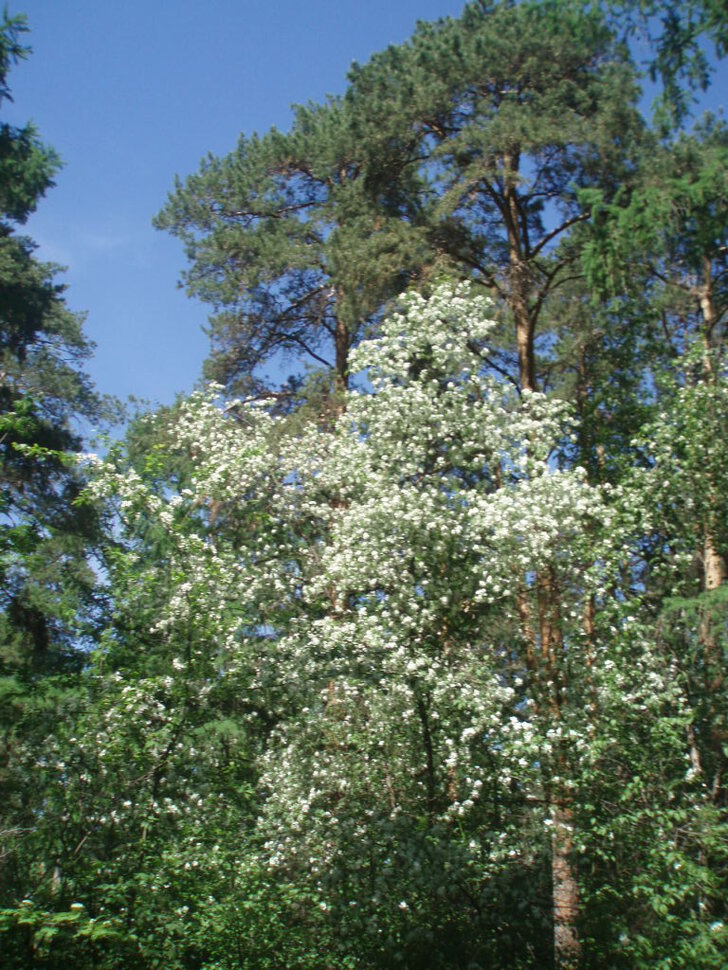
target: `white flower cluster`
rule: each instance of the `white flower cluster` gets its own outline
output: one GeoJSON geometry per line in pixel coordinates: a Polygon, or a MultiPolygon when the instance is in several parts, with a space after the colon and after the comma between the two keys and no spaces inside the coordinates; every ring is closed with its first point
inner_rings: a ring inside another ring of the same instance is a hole
{"type": "MultiPolygon", "coordinates": [[[[349,869],[385,850],[402,818],[420,817],[454,832],[461,821],[473,826],[461,843],[467,860],[479,845],[492,864],[519,855],[516,819],[486,839],[485,804],[504,805],[529,792],[537,803],[548,771],[568,790],[570,763],[581,757],[591,730],[583,677],[573,691],[566,670],[587,670],[598,647],[583,626],[586,603],[601,603],[600,585],[620,544],[599,539],[614,523],[608,494],[588,484],[582,469],[559,470],[550,455],[569,433],[567,407],[536,393],[518,395],[488,374],[489,303],[465,286],[442,285],[429,300],[415,294],[353,356],[354,366],[365,371],[373,391],[352,391],[334,433],[289,424],[259,405],[239,405],[222,412],[210,396],[189,400],[176,426],[177,446],[196,458],[190,491],[167,499],[154,494],[134,474],[101,471],[98,489],[119,493],[122,516],[152,515],[170,535],[175,585],[155,629],[172,637],[176,625],[203,611],[219,659],[217,676],[247,678],[247,688],[268,693],[278,725],[259,762],[266,805],[259,822],[270,868],[304,866],[316,878],[345,860],[349,869]],[[231,524],[219,539],[189,527],[189,516],[214,516],[231,524]]],[[[189,663],[172,654],[170,678],[190,677],[189,663]]],[[[610,691],[612,678],[595,679],[594,690],[610,691]]],[[[148,716],[164,717],[145,699],[148,716]]]]}

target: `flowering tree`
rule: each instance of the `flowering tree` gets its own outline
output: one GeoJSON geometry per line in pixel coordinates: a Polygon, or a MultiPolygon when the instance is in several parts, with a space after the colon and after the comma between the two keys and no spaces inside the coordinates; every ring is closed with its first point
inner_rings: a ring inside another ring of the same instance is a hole
{"type": "MultiPolygon", "coordinates": [[[[531,913],[542,912],[541,950],[553,910],[557,959],[563,967],[578,959],[578,895],[570,822],[579,766],[594,730],[586,701],[598,685],[595,659],[600,647],[596,617],[585,618],[613,549],[603,545],[612,514],[602,492],[588,486],[580,469],[559,470],[551,456],[565,429],[566,408],[531,392],[519,399],[483,373],[490,322],[486,300],[445,285],[428,301],[414,295],[354,357],[375,392],[351,392],[335,436],[310,427],[294,437],[261,406],[241,408],[236,422],[208,401],[192,402],[178,426],[179,445],[199,454],[189,501],[239,520],[259,519],[211,571],[210,542],[202,542],[200,574],[215,605],[229,598],[219,583],[233,581],[238,612],[218,636],[224,647],[226,672],[245,666],[251,690],[275,691],[275,727],[260,760],[265,798],[259,828],[270,877],[308,886],[322,919],[356,930],[339,936],[343,960],[355,939],[373,959],[408,940],[409,954],[432,947],[424,912],[452,928],[454,910],[470,922],[496,898],[506,907],[510,896],[495,889],[502,881],[523,892],[525,871],[532,876],[531,913]]],[[[473,948],[492,948],[494,960],[519,957],[516,936],[496,942],[498,925],[483,917],[473,948]]],[[[126,476],[115,481],[128,508],[138,501],[126,476]]],[[[187,584],[197,571],[188,543],[183,551],[187,584]]],[[[171,622],[179,621],[180,596],[170,602],[171,622]]],[[[158,518],[173,528],[172,511],[158,507],[158,518]]]]}
{"type": "Polygon", "coordinates": [[[675,948],[680,925],[685,965],[719,966],[726,952],[718,910],[723,877],[711,877],[718,827],[690,759],[696,724],[694,693],[676,652],[655,635],[655,622],[640,604],[645,544],[657,528],[661,506],[639,474],[622,488],[590,485],[583,470],[560,463],[570,432],[567,406],[532,391],[518,395],[487,375],[489,303],[466,287],[443,284],[428,299],[413,294],[353,356],[362,389],[350,391],[334,431],[293,421],[257,404],[218,406],[214,397],[198,396],[181,406],[169,443],[187,469],[172,482],[148,461],[141,471],[113,460],[97,465],[95,492],[116,500],[126,540],[110,559],[118,613],[91,667],[88,706],[49,751],[47,770],[57,774],[56,807],[39,828],[58,826],[58,886],[4,917],[9,925],[70,936],[79,967],[81,941],[103,934],[117,943],[89,956],[89,966],[112,966],[121,954],[129,965],[186,967],[194,956],[208,967],[575,966],[644,966],[675,948]]]}

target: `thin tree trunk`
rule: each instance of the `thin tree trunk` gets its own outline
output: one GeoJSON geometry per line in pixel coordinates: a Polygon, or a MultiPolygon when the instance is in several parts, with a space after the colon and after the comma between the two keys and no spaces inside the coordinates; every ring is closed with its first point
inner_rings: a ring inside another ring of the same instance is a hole
{"type": "Polygon", "coordinates": [[[712,266],[709,258],[703,256],[703,279],[696,292],[703,322],[703,338],[704,344],[703,371],[706,378],[712,377],[713,373],[712,353],[716,343],[716,330],[718,318],[715,308],[713,294],[712,266]]]}
{"type": "MultiPolygon", "coordinates": [[[[706,604],[700,622],[700,635],[708,670],[707,685],[711,700],[721,693],[725,678],[722,646],[715,634],[711,609],[706,604]]],[[[722,587],[726,581],[726,565],[724,559],[717,550],[712,529],[708,524],[705,529],[703,552],[703,588],[706,593],[722,587]]],[[[718,764],[724,764],[723,750],[727,735],[714,723],[711,729],[712,742],[718,764]]]]}
{"type": "Polygon", "coordinates": [[[711,530],[708,528],[705,535],[703,553],[704,583],[704,590],[709,591],[714,590],[722,586],[726,580],[726,565],[724,559],[717,550],[714,537],[711,530]]]}
{"type": "Polygon", "coordinates": [[[526,267],[522,263],[512,260],[511,275],[511,307],[515,321],[516,343],[519,361],[519,378],[521,390],[536,391],[534,342],[534,328],[531,314],[528,305],[527,294],[528,288],[526,267]]]}
{"type": "MultiPolygon", "coordinates": [[[[551,857],[554,967],[558,970],[573,970],[579,966],[581,950],[577,929],[579,910],[579,891],[573,860],[570,795],[560,781],[551,785],[549,776],[564,778],[568,771],[565,752],[561,750],[555,754],[553,770],[544,765],[545,781],[552,824],[551,857]]],[[[562,665],[564,646],[560,623],[556,579],[552,570],[547,568],[536,578],[535,587],[537,616],[532,617],[526,586],[518,592],[516,602],[526,648],[526,664],[529,672],[537,677],[534,683],[537,692],[533,709],[535,714],[547,718],[554,727],[561,721],[563,696],[562,665]],[[533,628],[536,619],[539,633],[533,628]]]]}
{"type": "Polygon", "coordinates": [[[576,970],[580,963],[581,948],[576,929],[579,910],[579,893],[571,858],[573,845],[572,834],[572,817],[571,810],[563,799],[557,797],[552,806],[552,885],[553,907],[554,961],[557,970],[576,970]]]}
{"type": "MultiPolygon", "coordinates": [[[[516,177],[519,165],[519,153],[515,151],[503,157],[505,215],[509,249],[509,282],[508,303],[514,319],[521,391],[537,391],[535,359],[535,319],[529,304],[530,288],[529,267],[527,262],[528,242],[522,232],[516,185],[516,177]]],[[[552,892],[554,963],[557,970],[575,970],[580,963],[581,947],[577,931],[579,908],[578,885],[572,861],[571,811],[568,802],[568,793],[553,791],[550,796],[552,827],[552,892]]],[[[548,569],[536,579],[536,588],[540,658],[535,655],[536,639],[525,588],[517,595],[517,607],[527,649],[527,667],[540,669],[542,685],[546,685],[548,696],[546,708],[555,725],[561,718],[562,689],[561,678],[564,646],[560,623],[555,578],[552,570],[548,569]]],[[[566,766],[559,763],[556,770],[563,776],[566,766]]],[[[563,751],[556,762],[563,762],[563,751]]],[[[586,623],[594,619],[587,614],[586,623]]]]}
{"type": "Polygon", "coordinates": [[[420,719],[426,759],[426,781],[428,812],[430,820],[434,819],[436,794],[433,744],[427,708],[422,698],[418,696],[416,702],[418,715],[420,719]]]}
{"type": "Polygon", "coordinates": [[[350,346],[349,337],[349,330],[345,323],[337,316],[335,335],[335,380],[337,391],[343,393],[348,387],[348,362],[350,346]]]}
{"type": "MultiPolygon", "coordinates": [[[[578,884],[572,858],[573,843],[572,834],[572,817],[569,792],[563,788],[563,779],[569,771],[563,740],[555,758],[556,773],[562,780],[555,783],[549,794],[552,825],[551,853],[554,962],[555,970],[576,970],[580,963],[581,947],[577,930],[579,911],[579,899],[578,884]]],[[[557,580],[553,569],[548,567],[538,579],[537,588],[541,654],[541,660],[548,692],[548,707],[554,727],[561,722],[565,691],[563,660],[564,646],[557,591],[557,580]]]]}
{"type": "Polygon", "coordinates": [[[509,281],[508,302],[514,319],[516,343],[519,365],[519,378],[521,390],[536,391],[534,347],[534,320],[529,304],[530,287],[529,270],[526,259],[527,241],[523,238],[516,183],[520,160],[518,150],[503,156],[504,201],[505,205],[504,215],[507,229],[509,252],[509,281]]]}
{"type": "MultiPolygon", "coordinates": [[[[714,380],[712,353],[715,343],[716,336],[717,314],[714,305],[710,259],[703,258],[703,281],[698,290],[698,296],[703,322],[704,355],[703,362],[703,375],[706,381],[714,380]]],[[[703,542],[703,588],[705,592],[717,589],[725,583],[727,574],[726,562],[718,550],[715,533],[715,518],[713,510],[709,508],[704,527],[703,542]]],[[[709,480],[711,494],[715,491],[712,480],[709,480]]]]}
{"type": "MultiPolygon", "coordinates": [[[[714,302],[711,260],[704,256],[703,263],[703,279],[697,293],[703,322],[704,353],[703,358],[703,376],[706,381],[714,381],[713,354],[716,344],[718,317],[714,302]]],[[[722,647],[716,639],[710,607],[706,607],[700,622],[700,635],[708,670],[707,685],[711,707],[722,691],[725,679],[722,647]]],[[[715,531],[716,522],[713,508],[709,508],[704,525],[702,558],[703,564],[703,591],[708,592],[718,589],[725,584],[727,576],[726,562],[718,549],[715,531]]],[[[725,752],[726,735],[714,718],[709,731],[715,766],[712,793],[714,800],[720,792],[725,764],[725,752]]],[[[693,731],[690,748],[691,763],[695,769],[702,773],[702,766],[693,731]]],[[[709,479],[710,493],[714,493],[713,481],[709,479]]]]}

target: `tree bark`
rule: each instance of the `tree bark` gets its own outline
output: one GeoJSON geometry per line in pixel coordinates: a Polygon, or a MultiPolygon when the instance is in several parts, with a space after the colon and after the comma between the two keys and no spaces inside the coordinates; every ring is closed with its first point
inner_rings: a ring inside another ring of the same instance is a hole
{"type": "MultiPolygon", "coordinates": [[[[576,970],[580,963],[581,947],[577,929],[580,902],[576,874],[573,862],[572,815],[570,807],[570,794],[556,777],[564,778],[568,771],[566,753],[562,746],[556,753],[551,769],[544,765],[544,780],[552,823],[551,840],[552,911],[554,967],[558,970],[576,970]]],[[[553,569],[547,566],[535,580],[536,616],[532,618],[525,586],[517,593],[517,607],[525,643],[527,668],[538,677],[538,693],[533,712],[547,718],[554,727],[561,722],[565,691],[563,664],[564,643],[559,608],[557,578],[553,569]],[[534,619],[538,624],[538,633],[534,628],[534,619]]],[[[587,623],[594,621],[587,609],[587,623]]]]}
{"type": "Polygon", "coordinates": [[[702,280],[697,289],[697,296],[703,323],[704,355],[703,364],[704,376],[709,377],[713,375],[713,369],[712,353],[716,345],[718,315],[715,308],[713,292],[712,266],[709,258],[703,256],[702,265],[702,280]]]}
{"type": "MultiPolygon", "coordinates": [[[[703,323],[703,377],[708,383],[715,380],[713,353],[716,347],[718,316],[714,302],[711,260],[704,256],[702,280],[697,292],[703,323]]],[[[707,686],[711,708],[721,695],[725,678],[722,645],[716,640],[711,609],[707,605],[701,618],[699,634],[707,664],[707,686]]],[[[714,508],[709,507],[703,527],[703,546],[702,553],[703,575],[703,590],[707,593],[722,587],[726,581],[728,571],[725,560],[719,551],[715,529],[716,523],[714,508]]],[[[712,717],[709,732],[715,770],[712,790],[714,800],[721,788],[725,764],[726,733],[719,727],[716,719],[712,717]]],[[[690,749],[691,763],[695,770],[703,772],[694,732],[690,749]]],[[[715,491],[712,481],[709,477],[711,505],[715,491]]]]}
{"type": "Polygon", "coordinates": [[[580,963],[581,948],[576,929],[579,907],[578,885],[574,873],[571,857],[573,845],[571,824],[572,818],[571,810],[562,799],[556,798],[552,807],[553,832],[552,837],[552,887],[553,909],[554,959],[556,970],[576,970],[580,963]]]}
{"type": "Polygon", "coordinates": [[[714,537],[711,530],[707,528],[704,540],[703,557],[704,579],[704,590],[709,591],[714,590],[722,586],[726,580],[726,565],[724,559],[717,550],[714,537]]]}
{"type": "MultiPolygon", "coordinates": [[[[551,851],[554,960],[555,970],[576,970],[580,963],[581,947],[577,930],[579,911],[578,884],[572,858],[572,818],[569,793],[558,780],[549,793],[552,825],[551,851]]],[[[568,686],[563,666],[564,644],[559,605],[557,577],[552,567],[547,567],[537,579],[537,590],[542,664],[547,686],[550,718],[554,726],[562,722],[562,711],[568,686]]],[[[568,763],[563,739],[555,758],[556,774],[562,779],[568,774],[568,763]]]]}
{"type": "Polygon", "coordinates": [[[503,156],[504,202],[504,216],[507,230],[509,253],[509,281],[508,302],[514,319],[516,343],[519,365],[519,378],[521,390],[536,391],[534,348],[534,319],[529,305],[530,285],[527,261],[527,241],[523,237],[516,181],[520,160],[518,149],[503,156]]]}
{"type": "Polygon", "coordinates": [[[515,323],[516,343],[519,362],[519,379],[521,390],[532,391],[537,390],[535,371],[534,338],[534,326],[528,303],[528,295],[527,268],[520,260],[511,259],[511,286],[510,301],[515,323]]]}
{"type": "Polygon", "coordinates": [[[348,389],[348,360],[350,347],[349,334],[349,329],[341,319],[337,317],[335,333],[335,378],[336,388],[338,392],[342,393],[348,389]]]}

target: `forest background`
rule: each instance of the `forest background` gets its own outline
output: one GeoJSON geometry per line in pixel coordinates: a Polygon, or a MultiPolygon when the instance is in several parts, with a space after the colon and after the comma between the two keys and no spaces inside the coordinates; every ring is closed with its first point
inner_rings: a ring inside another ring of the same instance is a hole
{"type": "Polygon", "coordinates": [[[419,25],[411,39],[351,68],[344,93],[295,109],[289,128],[242,135],[229,154],[208,155],[196,173],[177,183],[154,222],[185,244],[187,293],[211,307],[205,390],[133,418],[103,459],[84,454],[83,428],[115,421],[115,404],[99,396],[84,371],[91,350],[79,315],[69,311],[57,267],[43,262],[24,226],[58,173],[58,158],[33,129],[8,113],[12,68],[27,55],[25,21],[6,14],[0,37],[3,121],[0,131],[1,286],[0,775],[5,795],[0,833],[0,928],[8,967],[706,967],[726,965],[726,911],[726,558],[728,547],[725,350],[728,138],[722,119],[694,111],[728,43],[722,3],[589,5],[561,2],[469,3],[458,17],[419,25]],[[658,97],[648,115],[642,82],[658,97]]]}

